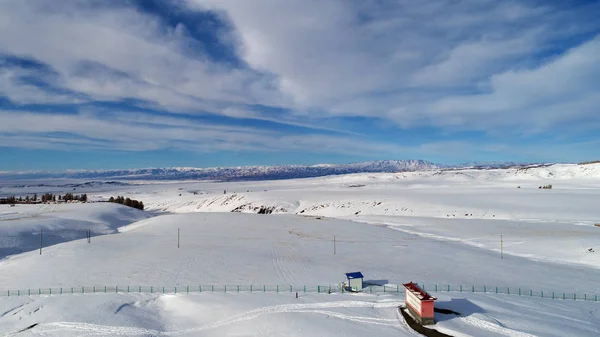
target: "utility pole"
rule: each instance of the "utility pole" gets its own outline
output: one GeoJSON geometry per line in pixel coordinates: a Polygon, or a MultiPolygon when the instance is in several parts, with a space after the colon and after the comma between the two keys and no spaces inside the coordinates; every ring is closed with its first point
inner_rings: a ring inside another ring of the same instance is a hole
{"type": "Polygon", "coordinates": [[[501,236],[501,259],[503,259],[503,234],[499,235],[501,236]]]}
{"type": "Polygon", "coordinates": [[[40,230],[40,255],[42,255],[43,238],[43,230],[40,230]]]}
{"type": "Polygon", "coordinates": [[[178,248],[180,248],[180,230],[178,227],[178,248]]]}
{"type": "Polygon", "coordinates": [[[336,255],[336,238],[334,234],[334,255],[336,255]]]}

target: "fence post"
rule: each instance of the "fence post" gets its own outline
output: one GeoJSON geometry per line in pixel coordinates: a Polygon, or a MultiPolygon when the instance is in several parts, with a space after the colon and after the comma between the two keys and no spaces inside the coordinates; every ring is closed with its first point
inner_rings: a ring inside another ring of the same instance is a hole
{"type": "Polygon", "coordinates": [[[227,288],[225,284],[224,287],[224,292],[227,292],[227,288]]]}
{"type": "Polygon", "coordinates": [[[177,294],[177,287],[175,286],[174,290],[174,294],[177,294]]]}
{"type": "Polygon", "coordinates": [[[462,285],[460,285],[460,292],[462,292],[462,285]]]}
{"type": "Polygon", "coordinates": [[[576,300],[576,293],[574,293],[574,300],[576,300]]]}
{"type": "Polygon", "coordinates": [[[496,287],[495,290],[496,294],[498,294],[498,287],[496,287]]]}
{"type": "Polygon", "coordinates": [[[530,296],[532,296],[532,290],[530,290],[530,296]]]}
{"type": "Polygon", "coordinates": [[[544,297],[543,292],[542,290],[541,292],[541,297],[543,298],[544,297]]]}
{"type": "Polygon", "coordinates": [[[438,286],[439,285],[435,284],[435,292],[438,292],[438,286]]]}
{"type": "Polygon", "coordinates": [[[202,289],[200,284],[199,287],[199,292],[202,292],[202,289]]]}
{"type": "Polygon", "coordinates": [[[250,285],[250,291],[252,294],[252,285],[250,285]]]}
{"type": "Polygon", "coordinates": [[[107,290],[107,286],[103,287],[105,288],[104,291],[106,294],[107,290]]]}
{"type": "Polygon", "coordinates": [[[564,292],[563,294],[563,300],[567,299],[566,298],[566,296],[564,292]]]}
{"type": "Polygon", "coordinates": [[[212,287],[211,290],[212,288],[212,292],[214,292],[214,285],[210,286],[212,287]]]}
{"type": "Polygon", "coordinates": [[[238,293],[240,291],[240,287],[238,284],[237,289],[238,293]]]}
{"type": "Polygon", "coordinates": [[[304,293],[306,293],[306,286],[304,284],[304,293]]]}
{"type": "Polygon", "coordinates": [[[292,285],[290,285],[290,292],[293,292],[292,287],[292,285]]]}
{"type": "Polygon", "coordinates": [[[397,293],[399,293],[399,286],[397,285],[396,289],[397,287],[397,293]]]}
{"type": "Polygon", "coordinates": [[[279,286],[277,284],[277,289],[276,291],[278,294],[279,290],[279,286]]]}
{"type": "MultiPolygon", "coordinates": [[[[18,290],[18,296],[20,296],[20,290],[18,290]]],[[[61,289],[62,289],[62,288],[61,287],[61,289]]],[[[62,293],[62,292],[61,291],[61,293],[62,293]]]]}
{"type": "Polygon", "coordinates": [[[450,285],[447,285],[448,292],[450,292],[450,285]]]}
{"type": "Polygon", "coordinates": [[[153,293],[153,286],[151,286],[151,293],[153,293]]]}
{"type": "Polygon", "coordinates": [[[372,293],[372,286],[368,287],[370,288],[370,293],[372,293]]]}
{"type": "Polygon", "coordinates": [[[115,291],[115,293],[118,293],[118,286],[116,286],[115,291]]]}
{"type": "Polygon", "coordinates": [[[32,290],[28,289],[28,296],[31,296],[31,291],[32,290]]]}
{"type": "Polygon", "coordinates": [[[263,285],[263,292],[266,292],[266,285],[263,285]]]}
{"type": "Polygon", "coordinates": [[[73,294],[74,293],[73,288],[72,286],[71,288],[71,294],[73,294]]]}
{"type": "Polygon", "coordinates": [[[6,291],[8,292],[8,297],[10,297],[10,290],[6,291]]]}
{"type": "Polygon", "coordinates": [[[39,287],[38,291],[38,295],[41,295],[41,290],[39,287]]]}
{"type": "Polygon", "coordinates": [[[518,293],[519,291],[519,296],[521,296],[521,288],[519,288],[518,293]]]}
{"type": "Polygon", "coordinates": [[[52,295],[52,288],[49,288],[49,295],[52,295]]]}
{"type": "Polygon", "coordinates": [[[162,288],[162,292],[164,295],[165,292],[164,285],[162,288]]]}
{"type": "Polygon", "coordinates": [[[475,292],[475,288],[473,284],[472,289],[473,294],[475,292]]]}
{"type": "Polygon", "coordinates": [[[320,293],[320,286],[318,286],[318,293],[320,293]]]}

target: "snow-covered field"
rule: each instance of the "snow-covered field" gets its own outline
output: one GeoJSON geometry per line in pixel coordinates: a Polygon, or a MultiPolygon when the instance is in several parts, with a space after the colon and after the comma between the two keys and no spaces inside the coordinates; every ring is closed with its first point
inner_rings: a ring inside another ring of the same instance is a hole
{"type": "MultiPolygon", "coordinates": [[[[525,170],[452,171],[387,174],[361,174],[292,180],[224,183],[208,182],[131,182],[121,185],[91,184],[78,188],[77,193],[86,193],[95,200],[120,195],[143,201],[150,213],[107,203],[86,204],[0,206],[0,248],[6,258],[0,262],[0,291],[65,287],[128,287],[152,286],[156,289],[204,285],[256,285],[280,286],[284,289],[336,285],[344,280],[344,273],[361,270],[369,282],[393,287],[411,280],[425,285],[440,284],[517,288],[600,297],[600,228],[593,225],[600,222],[600,165],[559,165],[525,170]],[[39,230],[78,233],[44,245],[42,256],[38,251],[39,230]],[[89,229],[98,234],[89,244],[82,233],[89,229]],[[537,188],[552,183],[552,190],[537,188]]],[[[402,294],[353,294],[300,292],[299,299],[289,292],[201,292],[170,294],[78,294],[0,297],[0,334],[6,335],[30,327],[17,335],[71,336],[92,335],[149,336],[171,335],[192,336],[306,336],[413,336],[396,311],[402,300],[402,294]]],[[[437,315],[436,329],[457,336],[595,336],[600,334],[600,302],[564,300],[514,295],[516,294],[436,293],[438,306],[460,312],[463,316],[437,315]]],[[[60,184],[46,183],[39,192],[33,186],[23,193],[61,192],[60,184]]],[[[0,194],[18,194],[19,188],[3,181],[0,194]]]]}

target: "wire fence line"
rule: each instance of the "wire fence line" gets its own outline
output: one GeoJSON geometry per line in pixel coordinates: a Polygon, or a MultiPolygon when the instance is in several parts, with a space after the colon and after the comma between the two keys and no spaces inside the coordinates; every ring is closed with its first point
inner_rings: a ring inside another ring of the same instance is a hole
{"type": "MultiPolygon", "coordinates": [[[[161,294],[218,293],[308,293],[331,294],[348,293],[346,289],[338,284],[334,285],[299,286],[287,285],[217,285],[169,286],[93,286],[36,288],[17,290],[8,290],[0,292],[0,297],[36,296],[45,295],[50,296],[72,294],[130,293],[161,294]]],[[[431,293],[468,293],[501,294],[552,299],[599,302],[600,296],[597,292],[592,294],[573,292],[542,291],[527,288],[509,287],[485,286],[443,285],[433,284],[429,285],[419,284],[422,289],[431,293]]],[[[358,292],[372,294],[391,294],[404,295],[405,291],[404,286],[394,285],[376,286],[368,285],[358,292]]]]}

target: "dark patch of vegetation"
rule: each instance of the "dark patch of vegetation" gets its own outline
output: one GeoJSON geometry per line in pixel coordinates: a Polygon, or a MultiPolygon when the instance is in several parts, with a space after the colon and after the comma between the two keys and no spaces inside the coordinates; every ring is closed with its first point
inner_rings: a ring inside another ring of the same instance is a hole
{"type": "Polygon", "coordinates": [[[258,214],[272,214],[274,208],[270,207],[267,207],[263,206],[259,209],[258,214]]]}
{"type": "Polygon", "coordinates": [[[541,186],[537,187],[540,189],[552,189],[552,185],[550,183],[549,185],[541,186]]]}
{"type": "Polygon", "coordinates": [[[78,195],[74,195],[71,193],[67,193],[63,196],[60,196],[59,194],[59,199],[57,200],[61,200],[61,198],[65,201],[74,201],[72,200],[78,201],[87,202],[87,194],[78,195]]]}
{"type": "Polygon", "coordinates": [[[131,207],[142,210],[144,209],[144,205],[142,201],[134,200],[129,198],[125,198],[122,196],[117,196],[117,198],[112,197],[107,201],[109,202],[116,203],[131,207]]]}
{"type": "Polygon", "coordinates": [[[5,198],[0,199],[0,204],[30,204],[43,203],[56,202],[65,201],[63,202],[74,201],[87,202],[88,200],[87,194],[75,195],[71,193],[66,193],[64,196],[47,193],[38,198],[38,194],[34,194],[33,197],[27,196],[25,198],[21,197],[12,196],[5,198]]]}
{"type": "Polygon", "coordinates": [[[600,163],[600,160],[596,160],[594,161],[590,161],[580,162],[579,165],[583,165],[594,164],[600,163]]]}

